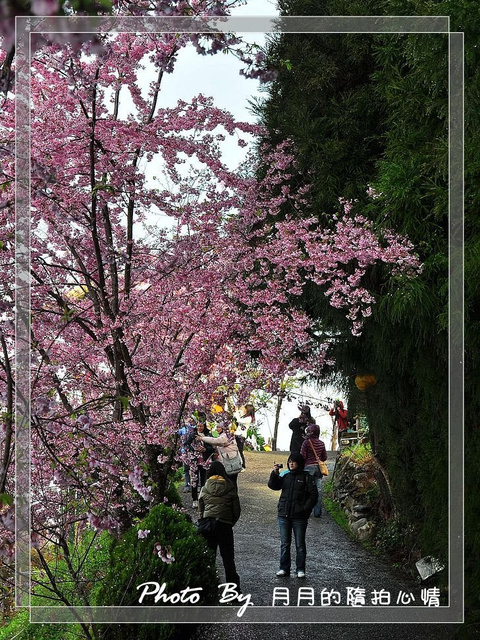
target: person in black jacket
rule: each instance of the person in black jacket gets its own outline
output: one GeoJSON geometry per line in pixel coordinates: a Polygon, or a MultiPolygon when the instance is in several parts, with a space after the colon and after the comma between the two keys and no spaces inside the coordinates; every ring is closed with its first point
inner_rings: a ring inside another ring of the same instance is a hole
{"type": "Polygon", "coordinates": [[[281,542],[280,561],[280,570],[275,574],[279,577],[285,577],[290,575],[291,561],[291,554],[290,550],[293,530],[296,548],[296,570],[298,578],[305,578],[306,546],[305,538],[308,521],[311,512],[318,499],[318,492],[313,478],[309,473],[304,471],[304,458],[298,453],[291,453],[287,461],[288,471],[280,473],[278,464],[274,464],[268,483],[268,487],[273,490],[282,490],[278,504],[278,519],[281,542]]]}
{"type": "Polygon", "coordinates": [[[305,436],[305,429],[310,424],[314,424],[315,421],[311,414],[309,405],[299,405],[300,413],[299,417],[295,418],[289,423],[289,427],[292,431],[292,434],[290,444],[290,453],[299,453],[305,436]]]}
{"type": "Polygon", "coordinates": [[[214,452],[213,446],[197,440],[197,435],[211,436],[210,432],[206,425],[206,417],[204,412],[199,412],[199,420],[196,426],[192,431],[189,436],[186,443],[193,455],[194,463],[190,468],[190,478],[192,501],[193,508],[198,508],[198,488],[204,486],[207,478],[207,470],[206,465],[208,460],[213,456],[214,452]]]}

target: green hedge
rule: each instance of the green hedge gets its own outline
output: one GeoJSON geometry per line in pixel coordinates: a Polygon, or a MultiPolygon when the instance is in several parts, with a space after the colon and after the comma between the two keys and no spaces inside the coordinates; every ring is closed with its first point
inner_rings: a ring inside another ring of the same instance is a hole
{"type": "MultiPolygon", "coordinates": [[[[138,606],[141,592],[137,587],[146,582],[165,583],[165,593],[169,595],[180,592],[186,588],[201,588],[199,605],[211,605],[217,601],[218,583],[214,556],[207,547],[203,538],[196,533],[195,527],[186,516],[171,508],[164,505],[158,505],[151,510],[147,517],[135,527],[128,531],[118,540],[112,540],[110,551],[110,561],[108,571],[102,584],[92,596],[93,604],[99,605],[138,606]],[[155,546],[158,542],[164,550],[168,548],[175,560],[169,564],[164,562],[155,551],[155,546]],[[150,531],[145,538],[138,538],[139,531],[150,531]]],[[[146,624],[142,625],[109,625],[102,628],[101,639],[116,640],[122,638],[129,638],[158,640],[177,637],[188,638],[194,630],[193,625],[146,624]]],[[[145,596],[141,606],[162,606],[161,601],[156,605],[152,596],[145,596]]],[[[170,602],[165,606],[172,606],[170,602]]]]}

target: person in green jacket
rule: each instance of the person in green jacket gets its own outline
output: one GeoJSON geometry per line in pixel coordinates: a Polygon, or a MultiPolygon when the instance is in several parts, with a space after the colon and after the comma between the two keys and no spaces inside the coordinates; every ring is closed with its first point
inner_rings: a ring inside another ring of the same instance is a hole
{"type": "Polygon", "coordinates": [[[224,466],[218,461],[213,461],[207,472],[207,480],[199,495],[199,517],[214,517],[216,521],[215,530],[207,534],[206,539],[208,546],[216,553],[217,547],[219,547],[225,571],[226,582],[235,584],[237,593],[240,594],[240,579],[236,569],[234,555],[234,542],[233,527],[239,518],[241,510],[236,486],[228,478],[224,466]]]}

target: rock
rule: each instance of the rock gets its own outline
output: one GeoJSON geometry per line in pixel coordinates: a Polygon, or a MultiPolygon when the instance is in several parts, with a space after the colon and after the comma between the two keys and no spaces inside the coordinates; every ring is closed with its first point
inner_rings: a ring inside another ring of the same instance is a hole
{"type": "Polygon", "coordinates": [[[366,518],[361,518],[361,519],[352,523],[351,528],[354,534],[357,535],[360,528],[367,524],[367,522],[368,522],[366,518]]]}
{"type": "Polygon", "coordinates": [[[372,536],[375,525],[371,520],[357,530],[357,535],[359,539],[363,541],[368,539],[372,536]]]}
{"type": "Polygon", "coordinates": [[[375,528],[376,506],[368,503],[365,494],[377,484],[373,464],[357,464],[351,458],[337,463],[336,473],[334,478],[335,484],[334,495],[345,513],[350,529],[359,540],[366,540],[370,538],[375,528]]]}
{"type": "Polygon", "coordinates": [[[353,496],[357,498],[360,496],[362,496],[369,490],[370,486],[368,485],[357,485],[354,491],[352,491],[352,496],[353,496]]]}
{"type": "Polygon", "coordinates": [[[356,512],[362,513],[363,512],[367,512],[371,511],[371,506],[367,504],[357,504],[353,506],[353,510],[356,512]]]}
{"type": "Polygon", "coordinates": [[[431,556],[427,556],[417,561],[415,565],[420,575],[421,580],[423,581],[445,568],[443,564],[438,560],[431,556]]]}
{"type": "Polygon", "coordinates": [[[367,475],[363,475],[356,481],[354,491],[353,489],[352,494],[356,496],[361,495],[365,493],[371,488],[372,484],[367,475]]]}
{"type": "Polygon", "coordinates": [[[355,473],[353,477],[355,481],[366,480],[368,479],[368,474],[364,472],[359,472],[361,473],[355,473]]]}
{"type": "Polygon", "coordinates": [[[351,511],[351,516],[352,520],[357,521],[363,518],[365,518],[366,514],[353,511],[352,513],[351,511]]]}

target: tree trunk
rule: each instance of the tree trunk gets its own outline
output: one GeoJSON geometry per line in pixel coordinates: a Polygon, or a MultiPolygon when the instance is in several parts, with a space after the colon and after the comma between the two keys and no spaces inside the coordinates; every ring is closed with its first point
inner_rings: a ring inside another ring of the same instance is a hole
{"type": "Polygon", "coordinates": [[[332,423],[333,427],[332,432],[332,451],[335,451],[337,447],[337,431],[338,433],[337,427],[337,423],[336,419],[332,415],[332,423]]]}
{"type": "Polygon", "coordinates": [[[392,517],[393,519],[397,519],[398,514],[393,496],[390,482],[388,474],[386,470],[375,456],[375,468],[376,466],[375,476],[382,500],[382,514],[385,519],[392,517]]]}
{"type": "Polygon", "coordinates": [[[279,394],[278,396],[275,415],[274,431],[272,441],[272,450],[275,451],[277,450],[277,443],[278,431],[280,416],[281,409],[283,401],[283,395],[279,394]]]}
{"type": "Polygon", "coordinates": [[[151,505],[152,506],[162,503],[166,492],[168,469],[163,465],[158,462],[158,456],[164,454],[164,449],[162,446],[155,444],[147,444],[145,447],[145,456],[151,478],[154,483],[154,487],[152,493],[153,501],[151,505]]]}

